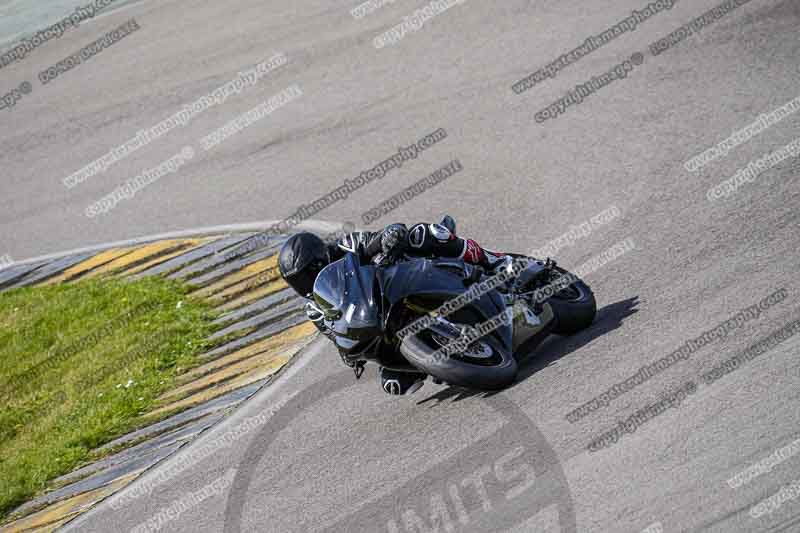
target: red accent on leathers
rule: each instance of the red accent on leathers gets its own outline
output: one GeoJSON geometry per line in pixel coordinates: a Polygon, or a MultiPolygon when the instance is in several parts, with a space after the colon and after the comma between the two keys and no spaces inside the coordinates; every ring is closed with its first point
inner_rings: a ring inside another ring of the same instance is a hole
{"type": "Polygon", "coordinates": [[[479,246],[477,242],[471,239],[466,239],[466,248],[463,257],[464,261],[468,263],[477,264],[481,264],[485,262],[485,254],[483,249],[479,246]]]}

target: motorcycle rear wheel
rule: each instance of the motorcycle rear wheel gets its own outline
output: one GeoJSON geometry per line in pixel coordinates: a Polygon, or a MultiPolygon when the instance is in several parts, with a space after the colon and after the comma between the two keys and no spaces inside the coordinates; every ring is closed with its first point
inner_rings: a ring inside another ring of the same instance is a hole
{"type": "MultiPolygon", "coordinates": [[[[557,318],[553,333],[566,336],[577,333],[591,326],[596,316],[596,299],[590,288],[582,279],[574,282],[569,286],[555,294],[548,302],[557,318]]],[[[555,270],[561,275],[571,275],[569,272],[557,266],[555,270]]]]}

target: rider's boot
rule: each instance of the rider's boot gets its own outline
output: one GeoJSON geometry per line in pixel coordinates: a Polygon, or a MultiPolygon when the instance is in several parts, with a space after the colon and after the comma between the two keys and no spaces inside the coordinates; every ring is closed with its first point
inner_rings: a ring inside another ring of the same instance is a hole
{"type": "Polygon", "coordinates": [[[412,394],[422,387],[427,376],[423,373],[398,371],[381,367],[379,373],[382,388],[386,393],[394,395],[405,395],[412,394]]]}

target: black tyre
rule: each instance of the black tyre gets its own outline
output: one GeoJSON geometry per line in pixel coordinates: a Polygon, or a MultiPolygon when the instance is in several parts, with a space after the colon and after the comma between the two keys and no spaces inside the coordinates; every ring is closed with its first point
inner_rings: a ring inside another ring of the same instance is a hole
{"type": "MultiPolygon", "coordinates": [[[[587,284],[581,280],[577,280],[554,295],[548,301],[557,319],[553,332],[560,335],[570,335],[588,328],[594,321],[596,314],[596,302],[594,294],[587,284]]],[[[571,275],[566,270],[556,267],[558,273],[557,277],[563,275],[571,275]]]]}
{"type": "Polygon", "coordinates": [[[449,339],[442,339],[429,329],[414,335],[410,335],[403,340],[400,346],[400,353],[416,368],[449,384],[477,390],[494,390],[501,389],[511,384],[516,377],[518,366],[512,355],[502,348],[498,340],[490,334],[475,341],[464,353],[451,356],[443,356],[441,350],[449,339]]]}

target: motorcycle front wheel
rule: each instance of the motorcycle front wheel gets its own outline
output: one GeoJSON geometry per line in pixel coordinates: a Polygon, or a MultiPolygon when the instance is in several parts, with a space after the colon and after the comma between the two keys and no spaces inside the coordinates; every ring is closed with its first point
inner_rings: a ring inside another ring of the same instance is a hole
{"type": "Polygon", "coordinates": [[[497,390],[507,387],[515,380],[518,368],[517,363],[510,352],[503,349],[499,341],[490,334],[480,338],[459,353],[445,356],[442,348],[455,339],[430,330],[425,330],[416,334],[407,336],[400,344],[400,353],[416,368],[449,384],[476,390],[497,390]]]}

